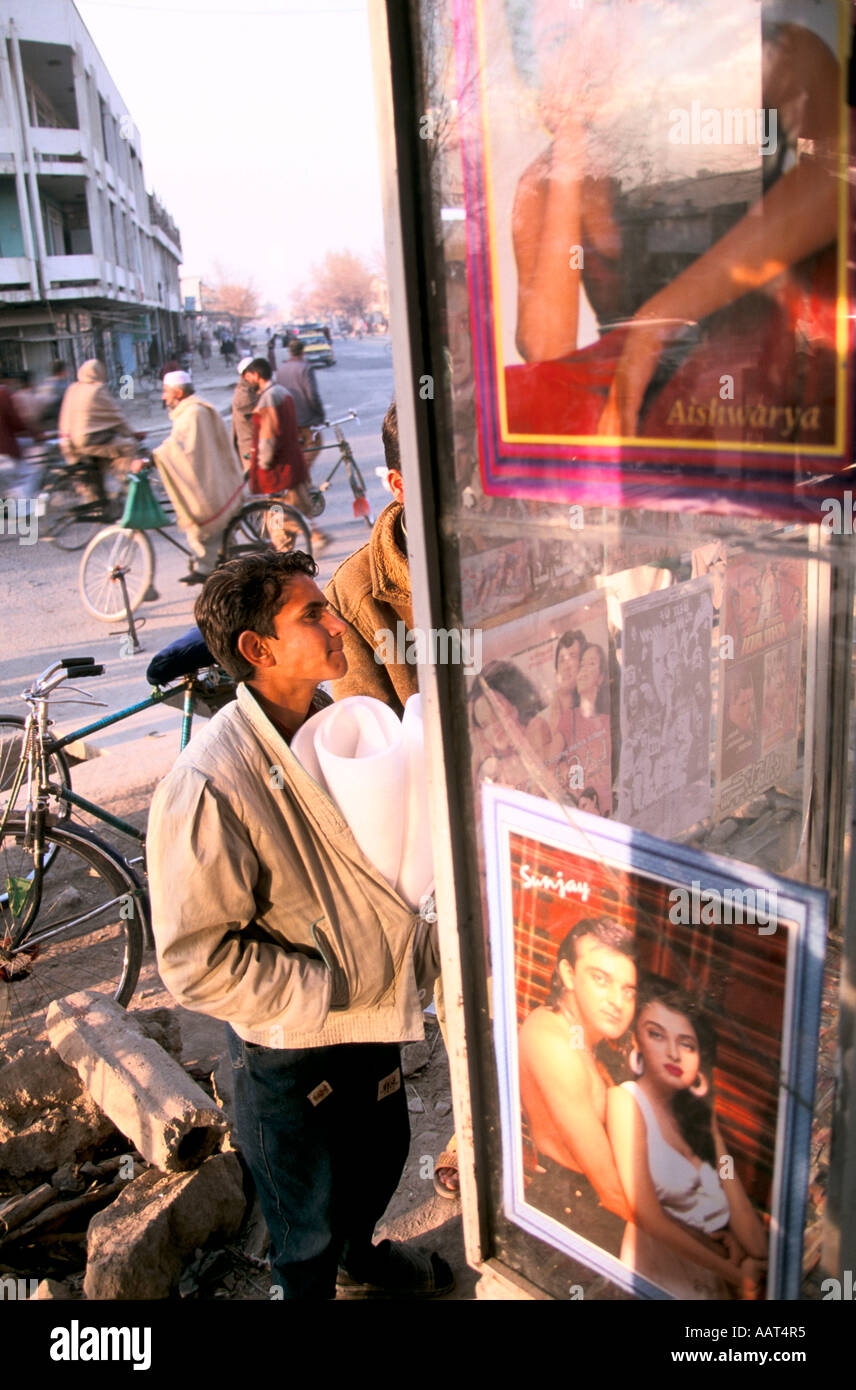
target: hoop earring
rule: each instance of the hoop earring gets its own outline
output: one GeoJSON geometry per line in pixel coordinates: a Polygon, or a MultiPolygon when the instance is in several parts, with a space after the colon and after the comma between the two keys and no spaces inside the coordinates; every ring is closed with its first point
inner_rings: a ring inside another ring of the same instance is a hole
{"type": "Polygon", "coordinates": [[[708,1094],[709,1086],[707,1079],[703,1073],[699,1072],[689,1089],[696,1098],[702,1099],[708,1094]]]}
{"type": "Polygon", "coordinates": [[[641,1077],[644,1073],[645,1067],[644,1060],[635,1047],[631,1049],[629,1056],[629,1064],[631,1071],[636,1077],[641,1077]]]}

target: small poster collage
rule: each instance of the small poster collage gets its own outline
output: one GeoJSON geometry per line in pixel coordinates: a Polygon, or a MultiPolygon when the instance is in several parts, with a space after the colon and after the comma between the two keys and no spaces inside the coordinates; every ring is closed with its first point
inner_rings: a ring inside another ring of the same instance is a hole
{"type": "Polygon", "coordinates": [[[646,593],[620,575],[607,578],[601,587],[484,631],[482,669],[470,679],[469,708],[474,771],[478,782],[489,781],[540,796],[668,838],[678,837],[713,816],[718,820],[786,777],[796,768],[805,601],[805,566],[798,560],[739,555],[728,562],[721,587],[707,574],[646,593]],[[628,591],[639,594],[622,602],[608,601],[628,591]]]}

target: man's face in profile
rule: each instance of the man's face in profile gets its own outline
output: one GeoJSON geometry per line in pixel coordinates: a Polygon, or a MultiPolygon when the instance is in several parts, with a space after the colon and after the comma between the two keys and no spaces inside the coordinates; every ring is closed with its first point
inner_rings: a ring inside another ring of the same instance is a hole
{"type": "Polygon", "coordinates": [[[635,963],[626,955],[602,943],[593,935],[586,935],[577,944],[577,958],[574,968],[564,961],[561,973],[567,987],[572,991],[581,1023],[602,1038],[619,1039],[630,1026],[635,1012],[637,972],[635,963]]]}

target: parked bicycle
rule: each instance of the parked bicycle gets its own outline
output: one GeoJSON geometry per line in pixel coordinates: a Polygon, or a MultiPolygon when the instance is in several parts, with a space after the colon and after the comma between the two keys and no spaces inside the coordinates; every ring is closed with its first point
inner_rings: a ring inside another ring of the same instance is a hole
{"type": "Polygon", "coordinates": [[[155,690],[147,699],[57,738],[51,731],[50,709],[73,702],[97,705],[103,703],[66,681],[98,677],[105,670],[88,657],[60,659],[48,667],[22,696],[31,708],[26,718],[0,714],[0,1038],[40,1034],[50,1001],[86,987],[108,993],[123,1006],[131,998],[139,976],[144,946],[152,944],[143,856],[144,831],[73,791],[65,750],[70,744],[161,703],[182,704],[181,747],[189,740],[194,712],[212,713],[234,695],[234,683],[217,668],[200,635],[194,640],[173,644],[152,660],[147,675],[155,690]],[[126,858],[89,829],[71,822],[74,808],[87,813],[132,840],[141,848],[137,859],[126,858]]]}
{"type": "Polygon", "coordinates": [[[369,527],[373,526],[374,519],[369,501],[366,494],[366,485],[352,452],[351,447],[340,426],[348,421],[359,419],[354,411],[350,411],[347,415],[336,420],[324,421],[322,428],[334,429],[337,442],[319,446],[313,446],[313,452],[319,453],[326,449],[338,448],[339,456],[330,473],[320,485],[319,490],[323,493],[328,490],[339,467],[343,465],[353,496],[353,513],[356,518],[365,520],[369,527]]]}
{"type": "MultiPolygon", "coordinates": [[[[79,592],[86,610],[99,621],[110,622],[122,619],[127,611],[134,613],[147,596],[154,597],[155,553],[150,534],[152,530],[190,559],[193,553],[166,528],[175,518],[167,496],[163,494],[156,499],[166,525],[151,524],[143,528],[118,522],[101,530],[89,541],[82,556],[78,581],[79,592]]],[[[279,548],[300,549],[312,555],[310,528],[302,514],[280,497],[275,495],[268,497],[250,497],[229,524],[224,534],[217,563],[268,548],[272,542],[270,519],[277,519],[276,541],[279,548]]],[[[152,489],[146,473],[137,476],[137,489],[152,489]]]]}

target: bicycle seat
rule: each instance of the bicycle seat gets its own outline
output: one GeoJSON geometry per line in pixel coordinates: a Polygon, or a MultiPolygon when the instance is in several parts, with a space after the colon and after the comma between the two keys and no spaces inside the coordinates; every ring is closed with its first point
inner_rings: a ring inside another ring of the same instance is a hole
{"type": "Polygon", "coordinates": [[[185,634],[172,642],[153,657],[146,670],[146,680],[154,686],[163,686],[174,680],[190,675],[200,669],[215,664],[214,659],[198,628],[194,626],[185,634]]]}

